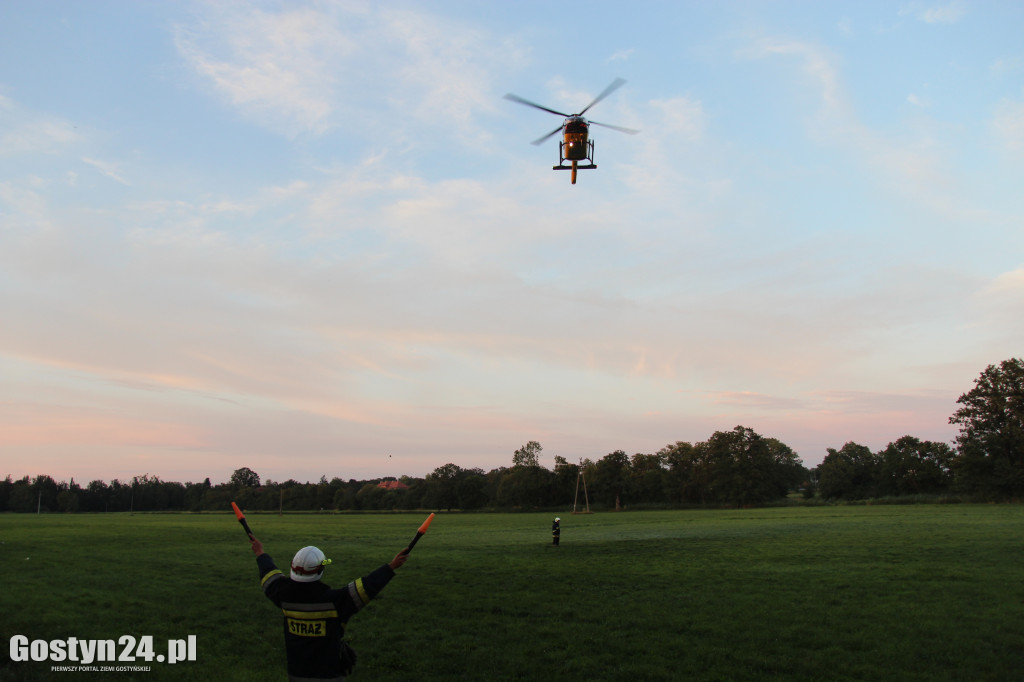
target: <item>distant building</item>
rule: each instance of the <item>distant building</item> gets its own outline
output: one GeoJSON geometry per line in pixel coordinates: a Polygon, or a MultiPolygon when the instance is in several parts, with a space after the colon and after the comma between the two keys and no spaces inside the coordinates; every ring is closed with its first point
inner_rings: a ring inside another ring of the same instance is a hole
{"type": "Polygon", "coordinates": [[[410,487],[402,482],[397,480],[395,481],[381,481],[376,487],[387,490],[402,490],[407,489],[410,487]]]}

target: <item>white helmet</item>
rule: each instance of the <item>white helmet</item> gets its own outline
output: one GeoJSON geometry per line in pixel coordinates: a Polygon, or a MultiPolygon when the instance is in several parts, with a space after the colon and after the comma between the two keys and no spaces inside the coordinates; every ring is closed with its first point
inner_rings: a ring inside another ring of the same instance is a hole
{"type": "Polygon", "coordinates": [[[324,567],[330,564],[331,560],[325,558],[324,553],[318,548],[314,546],[308,546],[299,550],[295,555],[292,561],[290,574],[292,579],[299,582],[312,582],[321,579],[324,567]]]}
{"type": "Polygon", "coordinates": [[[555,522],[560,522],[560,518],[559,517],[555,517],[555,522]]]}

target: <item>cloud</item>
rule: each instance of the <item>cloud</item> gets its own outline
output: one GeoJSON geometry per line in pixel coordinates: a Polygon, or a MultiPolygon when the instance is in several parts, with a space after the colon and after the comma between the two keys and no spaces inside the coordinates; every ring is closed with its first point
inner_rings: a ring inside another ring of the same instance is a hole
{"type": "MultiPolygon", "coordinates": [[[[395,55],[385,58],[382,69],[397,76],[396,86],[390,95],[403,111],[410,111],[424,120],[446,126],[471,126],[476,112],[496,110],[499,101],[492,89],[495,76],[523,60],[523,50],[507,38],[491,35],[479,28],[448,19],[409,10],[387,10],[380,13],[377,39],[384,38],[395,50],[395,55]]],[[[473,130],[466,133],[470,139],[483,131],[473,130]]]]}
{"type": "MultiPolygon", "coordinates": [[[[179,448],[193,453],[193,471],[250,466],[276,478],[336,472],[340,463],[381,450],[411,453],[406,473],[425,473],[443,461],[492,467],[495,444],[542,436],[567,454],[585,456],[619,447],[653,449],[682,437],[697,440],[740,423],[787,442],[798,429],[794,415],[822,407],[803,382],[808,375],[842,376],[860,324],[899,321],[901,309],[879,310],[885,291],[841,301],[813,292],[820,279],[797,286],[814,254],[779,251],[754,258],[734,251],[713,256],[677,234],[678,226],[641,223],[646,198],[622,191],[607,199],[594,195],[568,219],[542,202],[563,202],[565,187],[538,195],[534,176],[494,187],[470,179],[436,180],[401,174],[370,164],[363,168],[255,190],[245,196],[138,202],[101,215],[88,209],[62,216],[59,233],[1,255],[19,266],[4,273],[36,282],[19,297],[0,297],[0,310],[23,323],[3,337],[3,357],[79,380],[89,388],[70,404],[93,406],[98,426],[91,431],[69,422],[52,435],[76,454],[106,446],[117,452],[146,471],[137,452],[154,458],[179,448]],[[710,380],[717,388],[681,419],[675,391],[710,380]],[[723,283],[724,271],[744,271],[760,284],[755,289],[723,283]],[[761,278],[776,265],[788,271],[789,282],[761,278]],[[303,463],[282,463],[279,452],[304,452],[303,463]],[[779,381],[794,382],[792,393],[763,387],[779,381]],[[132,417],[119,423],[115,407],[127,403],[132,417]],[[34,268],[44,257],[52,261],[48,274],[34,268]]],[[[692,139],[699,103],[687,100],[682,123],[665,127],[660,142],[692,139]]],[[[843,438],[858,437],[874,415],[827,415],[843,438]]],[[[39,415],[37,423],[55,426],[54,413],[39,415]]],[[[950,297],[923,283],[946,306],[950,297]]],[[[47,217],[46,205],[24,207],[47,217]]],[[[666,121],[679,108],[665,104],[666,121]]]]}
{"type": "Polygon", "coordinates": [[[621,49],[614,52],[610,55],[606,61],[608,63],[619,61],[627,61],[632,55],[634,51],[633,47],[628,49],[621,49]]]}
{"type": "Polygon", "coordinates": [[[808,402],[805,398],[770,395],[753,391],[706,391],[684,391],[701,395],[709,402],[714,405],[771,411],[787,411],[808,408],[808,402]]]}
{"type": "Polygon", "coordinates": [[[1001,78],[1011,76],[1024,68],[1024,56],[1015,56],[1011,57],[1001,57],[994,60],[988,69],[994,78],[1001,78]]]}
{"type": "Polygon", "coordinates": [[[845,98],[839,82],[839,74],[833,63],[834,59],[825,49],[815,45],[798,41],[769,37],[758,40],[746,48],[740,50],[738,54],[743,58],[752,59],[761,59],[776,55],[794,56],[800,59],[803,71],[809,78],[820,97],[824,108],[831,111],[845,107],[845,98]]]}
{"type": "Polygon", "coordinates": [[[352,42],[324,14],[311,9],[293,9],[271,14],[257,7],[226,3],[221,9],[208,5],[209,13],[201,23],[190,27],[178,26],[175,35],[176,46],[187,62],[200,74],[206,78],[235,106],[267,125],[283,129],[290,137],[304,132],[321,133],[330,128],[333,109],[333,92],[337,85],[333,64],[353,52],[352,42]]]}
{"type": "Polygon", "coordinates": [[[338,4],[268,11],[244,2],[206,5],[199,21],[175,28],[175,44],[187,64],[229,102],[235,110],[260,125],[291,138],[355,130],[387,140],[392,147],[408,144],[411,134],[402,120],[409,118],[459,132],[469,142],[487,133],[473,123],[477,112],[495,109],[497,98],[491,89],[495,74],[523,60],[523,50],[509,39],[492,35],[476,27],[418,11],[338,4]],[[383,116],[384,112],[402,112],[398,115],[383,116]]]}
{"type": "Polygon", "coordinates": [[[31,448],[56,445],[64,447],[88,443],[107,447],[130,446],[142,447],[155,445],[194,448],[201,448],[206,444],[191,430],[181,425],[129,416],[118,410],[76,405],[35,404],[23,402],[4,403],[0,428],[5,444],[12,447],[31,448]]]}
{"type": "Polygon", "coordinates": [[[927,23],[935,23],[950,24],[959,22],[967,13],[967,4],[961,0],[955,0],[945,5],[928,7],[918,14],[919,18],[927,23]]]}
{"type": "Polygon", "coordinates": [[[997,107],[991,125],[993,132],[1004,148],[1013,152],[1024,152],[1024,101],[1004,99],[997,107]]]}
{"type": "Polygon", "coordinates": [[[4,206],[4,211],[0,213],[0,226],[12,230],[17,227],[25,233],[44,232],[53,225],[49,209],[44,195],[35,189],[25,187],[12,181],[0,181],[0,199],[4,206]]]}
{"type": "Polygon", "coordinates": [[[902,16],[913,16],[924,23],[933,24],[952,24],[957,23],[968,13],[968,4],[963,0],[953,0],[943,5],[927,5],[922,2],[914,2],[904,6],[897,12],[902,16]]]}
{"type": "Polygon", "coordinates": [[[708,148],[716,143],[708,140],[708,116],[701,101],[690,96],[679,96],[652,100],[638,107],[630,107],[626,121],[615,123],[640,128],[632,120],[643,121],[643,131],[619,146],[631,152],[631,158],[619,161],[627,185],[635,192],[676,203],[675,212],[681,222],[696,210],[704,210],[709,204],[715,204],[728,192],[730,181],[725,175],[718,175],[722,166],[721,159],[708,155],[708,148]]]}
{"type": "Polygon", "coordinates": [[[987,289],[990,292],[994,294],[1015,294],[1018,296],[1024,296],[1024,267],[1022,267],[1002,274],[996,277],[987,289]]]}
{"type": "Polygon", "coordinates": [[[0,153],[0,157],[28,154],[56,154],[81,141],[82,137],[73,124],[59,117],[43,113],[27,111],[10,98],[0,96],[0,153]]]}
{"type": "Polygon", "coordinates": [[[658,134],[666,134],[679,137],[687,141],[693,142],[701,140],[706,133],[707,119],[701,101],[687,97],[676,97],[671,99],[659,100],[653,100],[648,104],[659,116],[657,120],[657,128],[658,134]]]}
{"type": "Polygon", "coordinates": [[[99,160],[86,157],[82,157],[82,162],[93,167],[103,175],[114,180],[119,183],[126,185],[130,185],[129,181],[123,176],[118,165],[114,163],[99,160]]]}
{"type": "MultiPolygon", "coordinates": [[[[932,132],[935,126],[921,125],[920,121],[904,130],[881,132],[865,124],[857,115],[857,107],[851,101],[836,63],[838,59],[826,49],[810,43],[765,37],[739,53],[743,58],[764,59],[780,55],[796,57],[805,76],[807,90],[821,104],[816,111],[809,110],[804,117],[809,135],[820,144],[839,149],[871,170],[881,191],[892,192],[944,219],[972,221],[985,214],[985,209],[969,204],[961,188],[965,184],[957,175],[951,160],[951,153],[932,132]]],[[[1017,137],[1019,112],[1008,104],[997,117],[993,128],[1012,144],[1017,137]]],[[[921,107],[928,103],[911,94],[907,101],[921,107]]]]}
{"type": "Polygon", "coordinates": [[[978,295],[980,317],[981,323],[988,329],[998,330],[1002,337],[989,340],[989,342],[1005,348],[1004,353],[1019,357],[1020,338],[1024,338],[1024,315],[1019,314],[1024,308],[1024,265],[1013,270],[1001,274],[995,277],[979,290],[978,295]]]}

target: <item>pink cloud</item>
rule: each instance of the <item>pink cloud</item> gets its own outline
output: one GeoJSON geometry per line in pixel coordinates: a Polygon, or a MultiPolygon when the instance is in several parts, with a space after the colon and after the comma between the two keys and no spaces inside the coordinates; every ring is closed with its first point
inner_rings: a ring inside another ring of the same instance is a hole
{"type": "Polygon", "coordinates": [[[3,407],[3,415],[0,419],[0,443],[10,447],[99,446],[119,447],[123,446],[203,448],[207,444],[194,429],[175,423],[119,417],[100,410],[78,407],[15,404],[9,403],[3,407]]]}

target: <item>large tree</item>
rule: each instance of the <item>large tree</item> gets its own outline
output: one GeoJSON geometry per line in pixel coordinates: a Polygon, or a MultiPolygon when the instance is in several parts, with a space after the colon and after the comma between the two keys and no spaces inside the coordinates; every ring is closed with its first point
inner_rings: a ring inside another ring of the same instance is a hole
{"type": "Polygon", "coordinates": [[[789,489],[800,483],[804,470],[801,462],[794,451],[777,439],[762,437],[750,428],[738,426],[731,431],[714,433],[709,440],[694,447],[698,460],[703,463],[701,468],[708,467],[707,491],[702,496],[709,501],[741,505],[760,504],[784,497],[789,489]]]}
{"type": "Polygon", "coordinates": [[[466,471],[453,463],[448,463],[437,468],[424,479],[427,491],[425,498],[426,504],[434,508],[450,510],[459,506],[458,484],[466,471]]]}
{"type": "Polygon", "coordinates": [[[260,486],[260,477],[256,472],[245,466],[234,471],[229,479],[229,483],[232,487],[239,488],[245,487],[256,488],[260,486]]]}
{"type": "Polygon", "coordinates": [[[880,492],[893,495],[916,494],[933,494],[947,491],[951,481],[951,465],[954,455],[952,448],[945,443],[926,441],[907,435],[888,445],[879,455],[880,478],[879,480],[880,492]]]}
{"type": "Polygon", "coordinates": [[[634,502],[660,503],[666,501],[667,476],[666,457],[663,453],[653,454],[636,453],[630,459],[630,471],[629,492],[634,502]]]}
{"type": "Polygon", "coordinates": [[[852,442],[847,442],[841,449],[827,448],[827,455],[817,469],[818,475],[818,486],[820,494],[823,498],[866,499],[877,494],[880,472],[880,460],[868,447],[852,442]]]}
{"type": "Polygon", "coordinates": [[[565,457],[557,455],[553,458],[555,462],[554,473],[554,480],[552,484],[552,498],[555,504],[566,503],[571,499],[575,499],[576,492],[579,482],[580,465],[568,463],[565,457]]]}
{"type": "Polygon", "coordinates": [[[502,474],[495,498],[500,506],[513,507],[534,507],[548,505],[554,478],[550,471],[540,466],[540,454],[543,449],[539,442],[531,440],[514,452],[512,460],[513,466],[502,474]]]}
{"type": "Polygon", "coordinates": [[[628,484],[630,471],[630,460],[625,451],[618,450],[607,455],[596,463],[592,482],[595,498],[609,506],[614,505],[614,509],[621,509],[628,484]]]}
{"type": "Polygon", "coordinates": [[[983,488],[993,487],[995,492],[1012,496],[1024,494],[1024,359],[1012,358],[997,365],[991,365],[976,379],[974,388],[959,397],[957,403],[961,406],[948,421],[961,427],[957,440],[959,454],[957,465],[959,476],[968,478],[975,488],[981,480],[983,488]]]}
{"type": "Polygon", "coordinates": [[[469,470],[464,470],[456,486],[456,491],[461,509],[477,509],[485,506],[488,502],[487,491],[487,479],[483,471],[477,467],[469,470]]]}
{"type": "Polygon", "coordinates": [[[688,442],[678,441],[665,447],[658,453],[664,456],[670,472],[667,480],[669,500],[673,502],[700,503],[707,502],[710,489],[711,466],[707,457],[708,453],[705,447],[696,447],[688,442]]]}
{"type": "Polygon", "coordinates": [[[497,491],[496,499],[499,506],[523,508],[548,506],[551,502],[551,493],[554,481],[554,474],[541,466],[529,466],[523,465],[513,467],[503,472],[497,491]]]}
{"type": "Polygon", "coordinates": [[[539,458],[542,447],[539,442],[531,440],[521,448],[516,450],[513,455],[513,466],[516,467],[524,466],[529,467],[535,467],[540,466],[539,458]]]}

